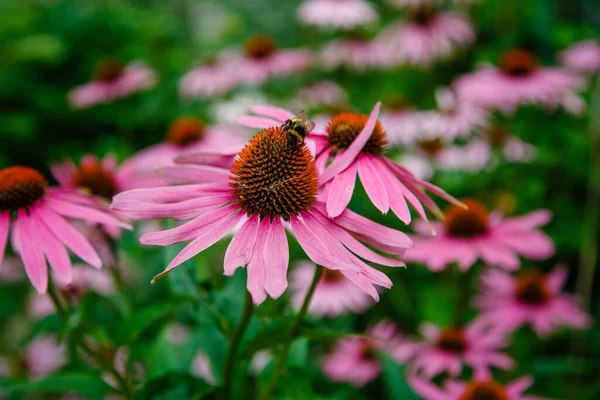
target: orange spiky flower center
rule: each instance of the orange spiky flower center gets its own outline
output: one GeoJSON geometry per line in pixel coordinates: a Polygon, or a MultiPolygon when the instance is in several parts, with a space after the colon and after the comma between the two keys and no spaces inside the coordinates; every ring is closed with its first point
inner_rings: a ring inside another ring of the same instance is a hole
{"type": "Polygon", "coordinates": [[[445,147],[444,143],[441,138],[430,138],[432,139],[421,140],[418,142],[419,148],[428,155],[432,157],[436,155],[445,147]]]}
{"type": "Polygon", "coordinates": [[[204,137],[206,128],[204,122],[197,118],[193,117],[180,117],[170,124],[167,134],[167,141],[170,143],[180,147],[184,147],[200,140],[204,137]]]}
{"type": "Polygon", "coordinates": [[[503,72],[509,75],[519,77],[529,76],[531,74],[539,67],[539,61],[534,55],[527,51],[520,49],[511,49],[502,54],[499,64],[503,72]]]}
{"type": "Polygon", "coordinates": [[[467,349],[468,345],[466,341],[464,332],[461,328],[452,326],[441,331],[439,338],[437,339],[436,346],[440,349],[450,352],[454,353],[461,354],[467,349]]]}
{"type": "Polygon", "coordinates": [[[449,235],[457,237],[463,237],[467,238],[482,235],[486,233],[488,228],[488,217],[489,213],[486,207],[478,201],[473,199],[464,199],[460,200],[469,208],[465,209],[456,205],[450,205],[444,214],[444,223],[449,235]]]}
{"type": "Polygon", "coordinates": [[[45,195],[48,184],[46,180],[42,174],[36,170],[28,167],[18,166],[14,166],[0,170],[0,212],[9,211],[13,211],[30,206],[39,200],[45,195]]]}
{"type": "Polygon", "coordinates": [[[244,47],[245,53],[248,57],[256,59],[263,59],[268,57],[276,51],[278,47],[277,43],[272,37],[265,35],[258,35],[250,38],[245,42],[244,47]]]}
{"type": "Polygon", "coordinates": [[[550,292],[547,285],[547,278],[545,274],[538,270],[534,270],[523,274],[518,278],[517,283],[516,291],[515,295],[520,302],[531,305],[542,305],[547,303],[551,296],[550,292]]]}
{"type": "Polygon", "coordinates": [[[93,75],[93,80],[103,82],[112,82],[116,80],[121,77],[124,71],[124,64],[119,60],[114,58],[110,58],[101,61],[97,64],[94,70],[93,75]]]}
{"type": "Polygon", "coordinates": [[[258,214],[262,218],[269,216],[270,218],[280,217],[287,220],[311,208],[316,199],[318,184],[317,172],[313,158],[305,144],[289,146],[287,136],[281,127],[272,127],[264,130],[255,135],[245,147],[234,162],[232,170],[231,185],[238,201],[247,214],[252,215],[258,214]]]}
{"type": "Polygon", "coordinates": [[[114,176],[112,172],[105,169],[99,160],[84,160],[81,163],[76,172],[73,176],[71,182],[73,186],[85,188],[94,194],[108,199],[112,199],[112,197],[118,193],[118,187],[114,176]]]}
{"type": "Polygon", "coordinates": [[[493,380],[487,381],[476,381],[470,382],[458,400],[510,400],[510,399],[503,385],[493,380]]]}
{"type": "MultiPolygon", "coordinates": [[[[337,150],[347,149],[361,132],[365,125],[368,119],[368,115],[350,112],[339,114],[331,119],[326,129],[329,144],[337,150]]],[[[382,155],[388,143],[386,134],[378,120],[371,136],[361,152],[376,155],[382,155]]]]}
{"type": "Polygon", "coordinates": [[[412,13],[411,18],[414,23],[420,25],[426,25],[430,23],[434,19],[437,14],[436,10],[432,7],[428,5],[424,4],[419,7],[413,10],[412,13]]]}

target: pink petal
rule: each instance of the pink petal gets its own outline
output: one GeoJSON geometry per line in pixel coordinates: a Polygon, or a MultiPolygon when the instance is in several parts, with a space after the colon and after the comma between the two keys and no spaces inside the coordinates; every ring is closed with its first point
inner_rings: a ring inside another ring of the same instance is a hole
{"type": "Polygon", "coordinates": [[[230,276],[234,274],[235,270],[239,267],[244,267],[249,263],[252,256],[255,245],[259,221],[258,215],[254,215],[246,221],[235,235],[229,245],[226,251],[224,261],[224,274],[230,276]]]}
{"type": "Polygon", "coordinates": [[[280,219],[276,218],[272,222],[266,238],[264,249],[264,259],[267,269],[266,280],[264,288],[271,297],[275,299],[281,296],[284,292],[288,285],[286,277],[289,260],[289,249],[286,234],[280,219]]]}
{"type": "Polygon", "coordinates": [[[268,128],[280,126],[283,123],[272,119],[262,117],[254,116],[241,116],[237,118],[236,117],[235,122],[241,125],[249,128],[264,129],[268,129],[268,128]]]}
{"type": "Polygon", "coordinates": [[[173,166],[166,166],[157,168],[156,173],[160,176],[168,180],[172,184],[193,184],[209,182],[228,182],[230,175],[230,171],[223,168],[201,165],[202,166],[194,165],[177,165],[173,166]]]}
{"type": "Polygon", "coordinates": [[[370,115],[368,120],[360,134],[356,137],[351,145],[345,150],[341,156],[337,157],[331,165],[326,169],[321,177],[320,184],[322,185],[332,179],[352,164],[372,135],[378,116],[381,103],[379,101],[374,107],[370,115]]]}
{"type": "Polygon", "coordinates": [[[121,201],[132,200],[151,202],[178,202],[201,196],[219,193],[230,190],[229,185],[217,186],[214,184],[208,184],[193,184],[178,186],[167,186],[151,188],[135,189],[120,193],[113,198],[113,204],[121,201]]]}
{"type": "MultiPolygon", "coordinates": [[[[364,154],[360,154],[357,158],[358,168],[358,174],[368,196],[376,207],[383,213],[386,214],[389,210],[389,201],[386,189],[380,178],[381,171],[378,169],[379,165],[372,162],[372,156],[364,154]]],[[[380,169],[386,169],[385,164],[380,169]]]]}
{"type": "Polygon", "coordinates": [[[19,209],[15,224],[17,228],[16,230],[17,240],[20,246],[19,251],[27,274],[38,294],[43,294],[47,291],[48,278],[47,267],[42,250],[38,242],[34,224],[30,220],[25,209],[19,209]]]}
{"type": "Polygon", "coordinates": [[[264,218],[258,225],[256,241],[253,253],[247,268],[247,288],[252,297],[254,304],[259,305],[266,299],[267,295],[265,289],[266,272],[265,251],[265,244],[269,229],[269,225],[268,218],[264,218]]]}
{"type": "Polygon", "coordinates": [[[115,225],[132,231],[131,225],[122,222],[105,212],[95,209],[66,202],[47,196],[45,200],[45,205],[57,213],[68,217],[109,225],[115,225]]]}
{"type": "Polygon", "coordinates": [[[405,198],[392,172],[386,168],[382,168],[380,171],[380,178],[387,191],[390,207],[396,216],[407,225],[411,223],[411,215],[405,198]]]}
{"type": "Polygon", "coordinates": [[[183,154],[176,157],[173,161],[177,164],[193,164],[209,166],[213,166],[221,168],[231,168],[233,161],[233,156],[238,153],[231,155],[216,154],[212,152],[200,151],[198,152],[192,152],[183,154]]]}
{"type": "Polygon", "coordinates": [[[411,372],[408,376],[407,380],[411,388],[421,397],[426,400],[455,400],[455,396],[444,392],[436,385],[424,379],[418,377],[411,372]]]}
{"type": "Polygon", "coordinates": [[[0,268],[2,263],[5,253],[8,236],[9,232],[10,222],[10,215],[8,211],[0,213],[0,268]]]}
{"type": "Polygon", "coordinates": [[[510,250],[503,247],[495,246],[487,240],[484,239],[477,242],[477,246],[481,253],[481,258],[490,265],[499,266],[512,271],[516,270],[520,267],[520,262],[517,256],[510,250]]]}
{"type": "Polygon", "coordinates": [[[150,203],[136,200],[130,201],[119,201],[114,203],[111,207],[111,209],[133,219],[160,219],[165,218],[184,219],[188,219],[216,209],[229,202],[235,198],[229,193],[222,193],[220,194],[213,194],[176,203],[160,204],[162,203],[150,203]]]}
{"type": "Polygon", "coordinates": [[[557,265],[546,277],[546,283],[548,288],[551,292],[556,293],[560,292],[566,281],[567,280],[568,272],[567,268],[561,265],[557,265]]]}
{"type": "Polygon", "coordinates": [[[67,251],[63,244],[58,240],[37,213],[32,212],[29,219],[34,223],[37,231],[40,245],[43,252],[46,256],[48,262],[56,273],[56,277],[62,281],[69,283],[71,282],[71,262],[67,251]]]}
{"type": "Polygon", "coordinates": [[[240,222],[245,215],[241,212],[232,215],[227,219],[223,220],[206,227],[207,229],[204,231],[181,251],[171,262],[164,271],[153,278],[152,283],[155,283],[157,279],[161,278],[173,269],[214,244],[221,239],[234,228],[236,224],[240,222]]]}
{"type": "Polygon", "coordinates": [[[330,185],[327,198],[327,210],[329,217],[333,218],[338,216],[347,208],[353,193],[355,185],[357,171],[356,164],[352,163],[347,169],[343,171],[334,178],[330,185]]]}
{"type": "Polygon", "coordinates": [[[41,206],[31,210],[31,212],[37,214],[38,216],[61,242],[80,258],[89,264],[97,268],[101,268],[102,264],[99,256],[89,242],[62,217],[46,207],[41,206]]]}
{"type": "Polygon", "coordinates": [[[506,386],[507,393],[510,398],[517,398],[528,388],[533,384],[533,380],[530,376],[526,376],[516,380],[512,382],[506,386]]]}
{"type": "Polygon", "coordinates": [[[294,118],[296,115],[285,109],[273,106],[263,105],[257,105],[249,108],[253,113],[267,117],[283,122],[285,122],[285,120],[294,118]]]}

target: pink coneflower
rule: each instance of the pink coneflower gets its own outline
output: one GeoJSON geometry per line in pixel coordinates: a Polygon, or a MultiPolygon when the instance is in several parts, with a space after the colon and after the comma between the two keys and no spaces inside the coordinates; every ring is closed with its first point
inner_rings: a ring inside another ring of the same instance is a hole
{"type": "Polygon", "coordinates": [[[300,88],[297,92],[294,102],[296,108],[302,109],[306,109],[317,106],[325,106],[334,107],[347,102],[348,98],[348,93],[340,85],[335,82],[326,80],[322,80],[314,83],[314,84],[300,88]]]}
{"type": "Polygon", "coordinates": [[[179,92],[182,97],[191,98],[206,98],[214,96],[224,95],[234,89],[239,83],[239,77],[235,70],[235,65],[226,57],[218,56],[203,63],[195,67],[184,75],[181,79],[179,85],[179,92]]]}
{"type": "Polygon", "coordinates": [[[416,110],[404,97],[396,97],[387,102],[386,105],[379,118],[381,125],[386,127],[386,133],[389,140],[390,144],[395,145],[406,146],[413,145],[423,134],[421,113],[416,110]]]}
{"type": "Polygon", "coordinates": [[[584,106],[582,101],[576,93],[582,82],[578,77],[566,70],[554,67],[541,67],[537,58],[529,52],[519,49],[514,49],[506,52],[501,57],[499,67],[489,66],[458,78],[453,85],[459,98],[485,108],[496,109],[508,114],[514,113],[517,108],[522,105],[537,105],[552,109],[562,107],[573,113],[580,113],[584,106]]]}
{"type": "Polygon", "coordinates": [[[600,70],[600,41],[596,40],[588,40],[576,43],[559,54],[559,57],[562,65],[575,72],[585,74],[592,74],[600,70]]]}
{"type": "Polygon", "coordinates": [[[37,171],[28,167],[14,166],[0,170],[0,266],[5,252],[9,231],[12,224],[11,241],[13,250],[19,253],[30,281],[40,294],[46,293],[48,278],[46,259],[59,277],[67,282],[71,280],[71,262],[68,255],[67,248],[87,263],[97,268],[101,267],[102,263],[97,253],[90,244],[65,218],[82,220],[90,222],[130,229],[129,225],[122,223],[99,207],[96,199],[68,189],[49,187],[43,175],[37,171]]]}
{"type": "Polygon", "coordinates": [[[425,376],[430,378],[445,372],[453,376],[461,375],[464,364],[474,369],[495,367],[508,370],[514,367],[513,359],[499,351],[507,347],[508,343],[502,331],[492,328],[481,320],[476,320],[465,327],[450,326],[442,329],[432,323],[423,323],[420,330],[426,341],[419,343],[413,343],[415,357],[411,364],[418,370],[422,371],[425,376]]]}
{"type": "Polygon", "coordinates": [[[35,338],[32,342],[27,345],[23,357],[23,361],[26,367],[27,373],[30,378],[39,379],[47,376],[64,366],[67,362],[67,350],[64,344],[58,344],[55,336],[41,336],[35,338]]]}
{"type": "Polygon", "coordinates": [[[452,12],[439,12],[428,6],[422,6],[413,10],[411,20],[407,22],[396,23],[385,29],[376,39],[385,51],[386,56],[382,63],[386,65],[412,65],[422,67],[429,67],[437,61],[449,59],[457,50],[468,46],[475,41],[475,34],[472,26],[462,15],[452,12]]]}
{"type": "MultiPolygon", "coordinates": [[[[406,224],[410,223],[411,217],[407,202],[411,204],[423,219],[428,220],[422,203],[430,210],[438,215],[441,213],[435,203],[423,190],[427,190],[459,205],[459,202],[434,185],[417,179],[407,170],[383,156],[388,142],[385,131],[377,119],[381,103],[377,103],[369,116],[356,113],[342,113],[333,118],[326,129],[327,136],[315,131],[308,137],[316,143],[317,165],[324,167],[331,160],[318,180],[323,189],[319,197],[327,204],[327,214],[331,219],[342,214],[346,209],[354,191],[355,182],[358,175],[371,201],[382,213],[386,213],[391,209],[406,224]]],[[[237,119],[241,123],[256,127],[277,125],[294,115],[288,111],[272,107],[253,107],[252,111],[265,117],[244,117],[237,119]]]]}
{"type": "Polygon", "coordinates": [[[329,269],[344,270],[349,278],[377,300],[378,294],[373,284],[390,288],[391,282],[388,277],[364,263],[357,256],[382,265],[397,266],[405,265],[400,261],[382,256],[362,245],[362,241],[380,250],[395,253],[412,245],[406,234],[380,225],[347,210],[334,219],[328,218],[323,203],[317,201],[318,177],[314,159],[305,143],[290,146],[287,136],[280,126],[261,130],[239,153],[231,170],[205,165],[207,153],[199,153],[180,156],[176,161],[189,164],[163,168],[162,175],[171,182],[182,186],[132,190],[115,196],[111,208],[134,219],[155,219],[159,218],[194,219],[176,228],[144,235],[141,239],[141,243],[166,246],[192,240],[155,280],[220,240],[240,225],[225,254],[224,269],[226,275],[232,275],[238,267],[248,266],[248,289],[257,305],[262,303],[268,295],[274,298],[281,296],[287,287],[288,245],[283,225],[289,228],[312,261],[329,269]]]}
{"type": "Polygon", "coordinates": [[[410,373],[408,377],[408,382],[411,387],[419,396],[425,400],[480,400],[484,399],[489,400],[542,400],[542,398],[532,396],[524,395],[523,392],[532,385],[533,381],[530,377],[522,377],[506,385],[504,385],[494,380],[487,369],[476,370],[475,376],[471,382],[463,382],[451,379],[446,380],[442,388],[427,380],[410,373]]]}
{"type": "Polygon", "coordinates": [[[449,140],[468,137],[474,131],[485,128],[489,125],[489,113],[485,110],[475,105],[457,98],[454,92],[445,88],[441,88],[436,90],[435,94],[438,110],[422,113],[421,120],[421,127],[427,136],[433,134],[439,137],[449,140]]]}
{"type": "MultiPolygon", "coordinates": [[[[130,157],[120,166],[118,175],[129,184],[123,186],[118,192],[129,189],[153,187],[167,184],[167,180],[156,173],[157,168],[174,165],[173,159],[178,156],[187,152],[204,150],[216,152],[221,149],[242,145],[246,140],[243,132],[236,127],[224,126],[207,126],[201,119],[190,116],[185,116],[174,120],[168,128],[165,141],[142,150],[130,157]]],[[[221,162],[219,157],[213,157],[217,166],[221,162]]]]}
{"type": "Polygon", "coordinates": [[[322,368],[325,375],[333,381],[342,382],[347,382],[356,387],[360,387],[377,378],[381,370],[381,366],[377,357],[378,353],[386,354],[392,357],[395,361],[403,363],[413,356],[412,350],[407,351],[404,347],[404,342],[395,325],[389,321],[383,320],[367,330],[367,334],[373,338],[357,337],[349,337],[342,339],[337,343],[333,352],[325,357],[322,363],[322,368]]]}
{"type": "Polygon", "coordinates": [[[476,306],[482,310],[482,318],[492,323],[499,328],[511,332],[524,325],[529,324],[536,331],[539,336],[545,336],[551,333],[559,326],[566,326],[583,329],[589,327],[591,320],[590,316],[580,309],[575,296],[560,292],[567,279],[567,269],[560,266],[547,274],[535,270],[523,272],[520,276],[514,277],[506,272],[495,270],[488,270],[481,276],[482,288],[482,294],[477,297],[476,306]]]}
{"type": "MultiPolygon", "coordinates": [[[[82,264],[74,264],[72,271],[72,278],[70,282],[63,279],[57,276],[53,279],[56,286],[71,302],[76,303],[87,293],[91,291],[105,296],[109,296],[115,292],[115,286],[113,278],[107,270],[101,270],[91,269],[82,264]]],[[[42,296],[36,296],[32,297],[28,305],[28,310],[30,314],[39,318],[51,314],[55,312],[55,308],[51,300],[46,294],[42,296]]]]}
{"type": "Polygon", "coordinates": [[[78,108],[85,108],[112,101],[118,98],[126,97],[130,95],[153,87],[157,83],[157,78],[154,72],[140,62],[132,63],[126,66],[116,59],[106,59],[98,64],[94,70],[92,82],[86,84],[75,88],[70,91],[68,95],[69,100],[72,106],[78,108]]]}
{"type": "Polygon", "coordinates": [[[353,29],[357,27],[377,22],[378,16],[373,5],[367,1],[361,0],[307,0],[298,7],[297,14],[298,19],[302,24],[325,28],[353,29]]]}
{"type": "MultiPolygon", "coordinates": [[[[319,317],[325,316],[333,317],[350,312],[355,313],[361,313],[371,306],[373,302],[371,298],[367,293],[344,276],[344,271],[339,271],[326,269],[315,290],[309,306],[308,312],[313,315],[319,317]]],[[[299,265],[293,270],[292,275],[291,287],[293,291],[292,301],[296,309],[300,308],[313,278],[316,266],[311,263],[306,262],[299,265]]]]}
{"type": "Polygon", "coordinates": [[[455,261],[462,271],[466,271],[480,258],[487,264],[514,271],[520,267],[519,255],[531,259],[546,259],[554,254],[554,245],[551,239],[537,228],[548,223],[552,217],[548,210],[539,210],[523,216],[503,219],[500,215],[494,213],[490,214],[484,205],[474,199],[464,199],[463,203],[467,205],[468,209],[452,205],[444,213],[444,222],[432,224],[438,236],[427,238],[427,227],[417,225],[415,229],[422,235],[414,238],[415,247],[405,251],[404,255],[407,260],[426,264],[432,271],[439,271],[455,261]]]}
{"type": "Polygon", "coordinates": [[[359,71],[363,71],[369,68],[380,66],[383,55],[381,46],[372,39],[353,37],[344,39],[335,39],[328,42],[320,49],[320,59],[322,66],[326,69],[336,69],[341,67],[345,67],[359,71]]]}

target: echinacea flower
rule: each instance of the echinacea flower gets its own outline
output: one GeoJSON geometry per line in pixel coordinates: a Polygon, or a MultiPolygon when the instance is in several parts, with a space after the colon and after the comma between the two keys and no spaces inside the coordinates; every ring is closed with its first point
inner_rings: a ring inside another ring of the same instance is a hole
{"type": "MultiPolygon", "coordinates": [[[[107,270],[98,270],[89,268],[82,264],[74,264],[72,271],[72,278],[70,282],[64,280],[60,277],[56,276],[53,280],[57,289],[61,291],[72,303],[78,303],[83,296],[89,292],[94,292],[104,296],[109,296],[115,292],[115,284],[113,278],[107,270]]],[[[28,310],[31,315],[39,318],[54,313],[55,309],[54,305],[48,295],[34,296],[30,299],[28,306],[28,310]]]]}
{"type": "Polygon", "coordinates": [[[320,62],[325,69],[331,70],[344,67],[358,71],[363,71],[367,69],[379,66],[382,55],[381,48],[375,40],[359,37],[350,37],[344,38],[334,39],[324,44],[320,51],[320,62]]]}
{"type": "Polygon", "coordinates": [[[449,140],[457,138],[466,138],[474,131],[485,128],[489,125],[489,115],[488,111],[473,104],[459,99],[453,91],[446,88],[438,88],[435,93],[438,110],[434,111],[424,112],[421,115],[421,128],[426,136],[434,135],[449,140]]]}
{"type": "Polygon", "coordinates": [[[102,266],[100,258],[92,246],[71,224],[66,218],[85,221],[130,229],[129,225],[123,223],[107,213],[104,209],[99,208],[97,199],[68,189],[49,187],[43,175],[35,169],[19,166],[14,166],[0,170],[0,266],[5,253],[7,240],[12,226],[11,239],[12,249],[20,255],[29,279],[39,294],[46,293],[48,280],[47,261],[53,269],[56,275],[65,281],[71,281],[71,264],[67,248],[87,263],[97,268],[102,266]]]}
{"type": "Polygon", "coordinates": [[[284,226],[289,228],[312,261],[326,268],[345,271],[347,277],[377,300],[379,296],[373,284],[390,288],[391,282],[387,276],[364,263],[357,256],[382,265],[403,266],[401,261],[383,256],[364,246],[363,242],[382,251],[395,254],[413,244],[404,233],[382,226],[348,210],[333,219],[327,217],[325,205],[317,200],[318,177],[314,159],[305,143],[290,146],[287,136],[280,126],[261,130],[238,154],[230,170],[206,165],[207,152],[200,152],[179,156],[175,161],[181,164],[162,168],[162,175],[172,183],[180,186],[138,189],[122,193],[115,197],[110,208],[134,219],[173,218],[190,221],[170,230],[145,234],[140,240],[144,244],[167,246],[177,243],[191,241],[153,281],[220,240],[239,226],[225,254],[224,273],[231,276],[238,267],[247,266],[248,274],[247,286],[255,303],[260,305],[269,296],[277,299],[286,290],[289,253],[284,226]]]}
{"type": "Polygon", "coordinates": [[[307,109],[312,107],[321,106],[334,107],[346,103],[348,99],[348,93],[340,85],[335,82],[326,80],[322,80],[298,89],[293,102],[294,108],[303,109],[307,109]]]}
{"type": "Polygon", "coordinates": [[[155,85],[157,81],[155,73],[141,62],[137,62],[125,65],[120,61],[116,59],[107,59],[99,62],[94,71],[92,82],[86,84],[75,88],[70,91],[68,95],[69,100],[72,106],[78,108],[85,108],[112,101],[118,98],[126,97],[137,92],[149,89],[155,85]]]}
{"type": "Polygon", "coordinates": [[[542,400],[542,398],[522,394],[533,384],[532,378],[526,376],[518,379],[508,384],[504,385],[494,380],[487,369],[476,370],[475,377],[469,382],[464,382],[452,379],[445,380],[443,387],[438,386],[428,380],[418,376],[413,373],[409,374],[407,381],[412,389],[424,400],[535,400],[542,400]]]}
{"type": "Polygon", "coordinates": [[[431,378],[445,372],[452,376],[459,376],[462,372],[464,364],[474,369],[495,367],[507,370],[513,368],[514,364],[512,359],[500,351],[508,345],[504,332],[493,328],[482,320],[476,320],[464,327],[454,326],[442,328],[430,323],[422,324],[420,330],[425,340],[412,344],[415,356],[410,365],[420,371],[427,377],[431,378]]]}
{"type": "MultiPolygon", "coordinates": [[[[309,305],[308,312],[313,315],[319,317],[324,316],[333,317],[344,314],[348,312],[357,313],[363,312],[373,304],[371,297],[364,291],[358,287],[350,280],[344,276],[344,271],[339,271],[326,269],[316,287],[309,305]]],[[[293,292],[292,302],[296,310],[300,308],[313,278],[316,266],[308,262],[303,262],[296,266],[292,273],[292,277],[290,285],[293,292]]]]}
{"type": "Polygon", "coordinates": [[[382,61],[383,65],[393,66],[398,65],[410,65],[427,68],[438,61],[447,60],[460,49],[468,46],[475,41],[475,33],[472,26],[464,16],[454,12],[440,12],[429,6],[421,6],[411,11],[411,21],[394,23],[379,34],[376,40],[384,50],[383,52],[386,56],[382,61]]]}
{"type": "Polygon", "coordinates": [[[600,41],[596,40],[587,40],[574,44],[570,47],[559,54],[559,58],[562,65],[572,71],[583,74],[594,74],[600,70],[600,41]]]}
{"type": "Polygon", "coordinates": [[[412,104],[403,97],[398,96],[385,103],[385,106],[379,118],[382,126],[386,127],[386,133],[391,145],[406,146],[414,144],[423,132],[421,120],[421,113],[414,108],[412,104]]]}
{"type": "Polygon", "coordinates": [[[499,67],[487,66],[477,71],[469,73],[460,77],[454,82],[453,86],[459,98],[485,108],[502,111],[507,114],[512,114],[519,106],[526,105],[542,106],[551,109],[562,107],[574,114],[580,113],[584,107],[583,102],[576,92],[582,83],[581,79],[566,69],[555,67],[542,67],[534,55],[522,49],[513,49],[504,53],[500,59],[499,67]]]}
{"type": "Polygon", "coordinates": [[[524,271],[521,275],[514,277],[508,273],[497,270],[487,270],[481,277],[482,288],[481,293],[476,299],[475,304],[482,312],[481,317],[493,324],[500,329],[511,332],[528,323],[539,336],[547,336],[561,326],[583,329],[589,327],[591,320],[590,316],[579,308],[576,296],[566,294],[561,291],[567,279],[567,269],[559,265],[552,272],[545,274],[537,270],[524,271]]]}
{"type": "MultiPolygon", "coordinates": [[[[328,217],[333,218],[344,212],[353,194],[357,175],[360,179],[371,201],[383,213],[387,213],[390,209],[406,224],[410,223],[411,217],[407,202],[411,204],[422,218],[428,220],[422,204],[437,215],[441,213],[435,203],[423,190],[427,190],[456,204],[461,204],[441,189],[431,184],[417,179],[407,170],[384,156],[388,141],[385,131],[377,119],[381,103],[377,103],[369,116],[356,113],[343,113],[333,117],[326,129],[327,135],[315,131],[309,137],[316,145],[316,163],[323,171],[319,178],[319,183],[323,188],[319,198],[326,202],[328,217]],[[331,164],[325,167],[331,159],[331,164]]],[[[287,118],[292,118],[293,114],[286,110],[267,106],[250,109],[263,117],[248,116],[239,118],[238,122],[254,127],[266,127],[282,124],[287,118]]]]}
{"type": "MultiPolygon", "coordinates": [[[[127,183],[118,192],[129,189],[153,187],[166,185],[168,181],[155,172],[159,167],[174,165],[173,159],[179,155],[189,152],[203,150],[215,152],[221,149],[227,149],[233,146],[241,146],[246,140],[245,134],[236,126],[206,125],[201,119],[190,116],[184,116],[174,120],[168,128],[165,141],[142,150],[129,157],[120,167],[118,175],[127,183]]],[[[215,157],[214,161],[218,166],[221,158],[215,157]]]]}
{"type": "Polygon", "coordinates": [[[232,90],[238,85],[240,81],[238,76],[235,72],[235,66],[228,58],[221,55],[203,62],[193,68],[182,77],[179,83],[179,94],[185,98],[208,98],[214,96],[224,95],[232,90]]]}
{"type": "Polygon", "coordinates": [[[413,238],[416,247],[405,251],[404,257],[408,260],[425,264],[433,271],[440,271],[455,261],[461,271],[466,271],[480,258],[487,264],[513,271],[520,267],[519,255],[531,259],[539,260],[548,258],[554,254],[554,245],[551,239],[537,228],[550,222],[551,214],[546,210],[539,210],[519,217],[503,218],[495,213],[489,213],[485,206],[475,199],[463,199],[462,202],[469,207],[466,209],[452,205],[444,213],[444,222],[432,224],[437,236],[428,236],[428,227],[417,224],[414,229],[421,235],[413,238]]]}
{"type": "Polygon", "coordinates": [[[347,337],[338,341],[332,353],[328,354],[322,361],[322,369],[324,373],[330,380],[340,382],[347,382],[356,387],[361,387],[378,377],[381,371],[381,367],[378,357],[379,353],[388,355],[398,362],[403,363],[413,356],[412,351],[407,351],[403,348],[404,342],[395,325],[389,321],[383,320],[366,330],[366,334],[372,337],[347,337]]]}
{"type": "Polygon", "coordinates": [[[378,20],[378,15],[372,4],[364,0],[306,0],[298,7],[297,14],[298,19],[302,24],[325,28],[353,29],[357,27],[373,23],[378,20]]]}

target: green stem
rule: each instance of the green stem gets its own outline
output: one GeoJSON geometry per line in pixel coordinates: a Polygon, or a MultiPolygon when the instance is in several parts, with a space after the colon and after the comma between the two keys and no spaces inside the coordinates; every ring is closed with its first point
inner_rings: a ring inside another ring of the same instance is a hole
{"type": "Polygon", "coordinates": [[[455,268],[455,275],[457,295],[457,301],[452,323],[457,327],[462,327],[466,321],[466,316],[468,309],[471,289],[472,273],[474,266],[464,273],[459,270],[457,265],[455,268]]]}
{"type": "Polygon", "coordinates": [[[230,398],[234,372],[236,354],[245,332],[249,324],[253,309],[253,302],[250,293],[246,290],[241,318],[233,335],[231,336],[223,375],[224,377],[223,396],[223,400],[227,400],[230,398]]]}
{"type": "MultiPolygon", "coordinates": [[[[70,336],[81,350],[84,353],[93,360],[100,369],[114,378],[118,384],[119,390],[124,397],[128,399],[134,399],[134,394],[126,379],[117,371],[112,363],[94,351],[85,340],[84,336],[79,332],[73,329],[68,332],[70,336]]],[[[69,308],[64,306],[56,289],[52,281],[49,281],[48,288],[48,295],[53,303],[59,317],[66,326],[69,320],[69,308]]]]}
{"type": "Polygon", "coordinates": [[[323,269],[321,266],[317,265],[315,269],[315,274],[301,307],[295,318],[288,337],[280,354],[279,355],[273,374],[261,396],[260,399],[264,400],[268,400],[272,398],[280,376],[285,372],[288,355],[293,341],[298,332],[301,323],[308,310],[309,305],[317,285],[323,273],[323,269]]]}

